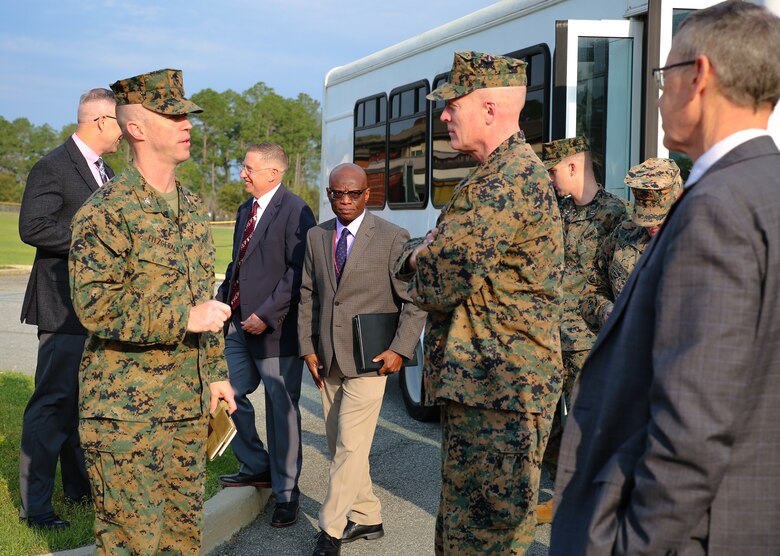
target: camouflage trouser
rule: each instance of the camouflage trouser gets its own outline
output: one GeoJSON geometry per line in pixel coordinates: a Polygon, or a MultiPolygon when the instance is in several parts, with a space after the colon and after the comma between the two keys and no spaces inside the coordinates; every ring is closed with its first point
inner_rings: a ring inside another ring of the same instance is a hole
{"type": "MultiPolygon", "coordinates": [[[[562,391],[565,396],[567,404],[567,409],[571,409],[572,396],[572,391],[577,378],[588,354],[590,350],[581,350],[579,351],[566,351],[562,352],[563,364],[564,369],[563,374],[563,384],[562,391]]],[[[563,431],[560,410],[556,410],[546,450],[543,459],[544,465],[553,481],[555,480],[558,460],[563,431]]]]}
{"type": "Polygon", "coordinates": [[[81,419],[79,430],[91,484],[95,515],[96,554],[198,554],[201,544],[205,471],[207,422],[205,418],[158,423],[89,419],[81,419]]]}
{"type": "Polygon", "coordinates": [[[481,409],[446,401],[441,407],[442,445],[442,482],[440,504],[436,524],[435,546],[437,555],[522,554],[533,541],[536,522],[535,509],[540,478],[541,458],[552,416],[550,411],[540,414],[481,409]]]}

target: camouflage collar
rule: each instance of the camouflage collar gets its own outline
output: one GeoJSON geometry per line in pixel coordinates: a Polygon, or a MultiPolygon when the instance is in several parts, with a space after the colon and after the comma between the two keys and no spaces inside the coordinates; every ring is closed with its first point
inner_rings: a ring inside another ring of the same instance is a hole
{"type": "MultiPolygon", "coordinates": [[[[142,209],[148,213],[163,213],[166,209],[168,204],[161,204],[162,199],[156,189],[150,185],[134,165],[129,165],[125,171],[129,183],[134,185],[134,192],[142,209]]],[[[189,197],[193,194],[183,188],[177,178],[176,183],[176,187],[179,192],[180,205],[179,210],[180,214],[183,213],[185,208],[188,213],[196,210],[194,200],[189,197]]]]}

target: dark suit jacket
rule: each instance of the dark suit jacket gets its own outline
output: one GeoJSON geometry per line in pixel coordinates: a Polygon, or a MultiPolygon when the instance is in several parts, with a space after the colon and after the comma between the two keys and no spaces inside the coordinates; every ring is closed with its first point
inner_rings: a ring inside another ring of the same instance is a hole
{"type": "Polygon", "coordinates": [[[410,237],[407,231],[366,211],[364,219],[355,238],[340,281],[336,281],[334,254],[335,218],[310,230],[307,243],[299,317],[300,356],[316,353],[327,374],[335,357],[344,376],[357,376],[353,336],[352,317],[357,314],[401,312],[395,337],[388,348],[407,358],[412,357],[424,325],[426,313],[410,302],[405,283],[394,277],[393,266],[401,253],[403,245],[410,237]]]}
{"type": "MultiPolygon", "coordinates": [[[[85,159],[71,136],[65,142],[43,157],[33,166],[28,177],[20,211],[19,231],[22,241],[37,248],[36,254],[23,302],[21,317],[22,322],[37,325],[40,330],[73,334],[86,334],[74,312],[70,297],[68,267],[68,256],[71,240],[71,221],[76,212],[91,194],[99,187],[85,159]]],[[[105,166],[110,178],[115,174],[110,167],[105,166]]]]}
{"type": "Polygon", "coordinates": [[[676,204],[659,234],[648,247],[621,294],[582,371],[579,390],[564,435],[559,464],[551,554],[780,554],[780,154],[770,137],[750,140],[723,156],[676,204]]]}
{"type": "MultiPolygon", "coordinates": [[[[247,247],[239,273],[241,314],[243,320],[254,313],[270,328],[260,335],[247,335],[250,350],[255,358],[266,358],[298,355],[297,331],[297,310],[307,231],[316,224],[312,211],[302,199],[281,186],[273,196],[256,225],[254,233],[247,247]]],[[[238,208],[234,233],[232,261],[226,270],[225,279],[218,290],[217,299],[228,304],[232,294],[234,270],[242,237],[254,199],[250,198],[238,208]]]]}

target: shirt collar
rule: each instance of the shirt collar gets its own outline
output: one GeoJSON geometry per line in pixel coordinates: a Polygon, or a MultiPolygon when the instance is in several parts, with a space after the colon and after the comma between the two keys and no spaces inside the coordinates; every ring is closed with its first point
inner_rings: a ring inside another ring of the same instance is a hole
{"type": "Polygon", "coordinates": [[[259,205],[258,207],[262,212],[267,207],[274,195],[282,185],[281,182],[271,190],[262,195],[258,198],[255,198],[255,202],[259,205]]]}
{"type": "Polygon", "coordinates": [[[692,168],[685,186],[687,188],[695,183],[719,160],[729,152],[738,146],[750,140],[763,136],[769,135],[766,129],[745,129],[732,134],[723,139],[714,145],[698,158],[692,168]]]}
{"type": "Polygon", "coordinates": [[[72,137],[75,143],[79,150],[90,165],[94,165],[99,158],[100,158],[98,154],[74,133],[72,137]]]}
{"type": "Polygon", "coordinates": [[[336,218],[336,239],[340,238],[343,230],[345,227],[349,230],[353,237],[356,237],[358,231],[364,219],[366,213],[365,208],[361,215],[354,220],[347,226],[345,226],[336,218]]]}

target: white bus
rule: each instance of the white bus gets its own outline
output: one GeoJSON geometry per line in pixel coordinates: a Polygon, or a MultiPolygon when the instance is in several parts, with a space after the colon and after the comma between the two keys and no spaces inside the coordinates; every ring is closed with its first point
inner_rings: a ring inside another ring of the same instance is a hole
{"type": "MultiPolygon", "coordinates": [[[[607,190],[629,199],[623,179],[630,167],[653,156],[676,158],[686,177],[691,161],[664,148],[657,101],[660,94],[650,71],[664,65],[676,29],[689,12],[714,4],[717,0],[504,0],[339,68],[332,69],[325,78],[322,108],[322,161],[320,220],[333,217],[325,191],[328,174],[337,164],[353,161],[367,170],[371,193],[368,207],[384,218],[406,228],[414,238],[431,228],[455,186],[475,163],[469,157],[450,149],[445,125],[438,120],[445,103],[427,101],[424,96],[446,79],[455,51],[466,50],[509,55],[526,60],[528,80],[527,99],[520,123],[527,139],[539,154],[542,142],[582,134],[590,139],[597,177],[607,190]]],[[[418,419],[431,418],[436,412],[421,406],[420,366],[403,370],[400,383],[409,414],[418,419]]],[[[780,137],[780,116],[776,110],[771,126],[776,142],[780,137]]],[[[767,6],[780,15],[780,0],[764,0],[767,6]]]]}

